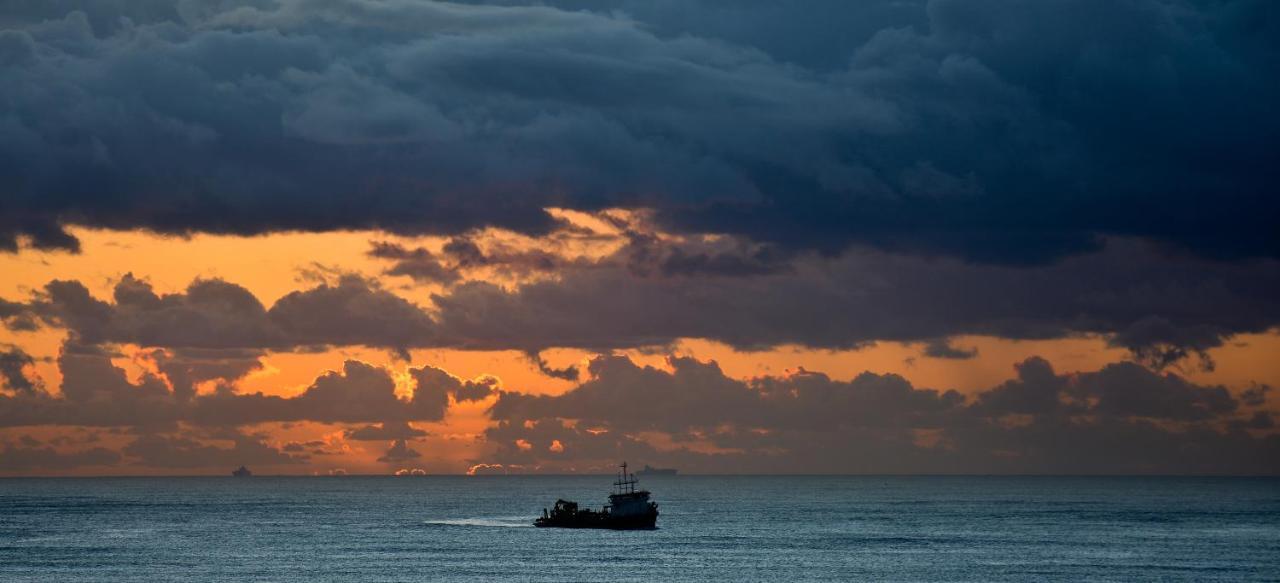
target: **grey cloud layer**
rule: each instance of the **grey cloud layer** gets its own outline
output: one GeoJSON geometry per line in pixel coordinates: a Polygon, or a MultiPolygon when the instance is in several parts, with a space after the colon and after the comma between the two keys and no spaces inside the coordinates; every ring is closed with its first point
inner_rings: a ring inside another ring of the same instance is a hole
{"type": "Polygon", "coordinates": [[[545,397],[503,392],[491,412],[498,424],[485,435],[500,448],[493,462],[550,469],[625,456],[706,471],[755,472],[950,473],[1191,473],[1276,474],[1279,470],[1280,436],[1253,436],[1248,429],[1271,427],[1271,414],[1246,407],[1222,387],[1195,385],[1174,375],[1161,375],[1133,363],[1112,364],[1096,372],[1057,374],[1046,361],[1034,357],[1018,365],[1016,378],[981,393],[969,403],[955,393],[916,388],[900,376],[865,373],[845,383],[814,373],[742,381],[726,377],[714,363],[672,358],[672,372],[638,366],[622,357],[600,357],[591,363],[592,379],[564,395],[545,397]],[[647,431],[669,434],[674,445],[658,449],[641,436],[647,431]]]}
{"type": "Polygon", "coordinates": [[[732,233],[793,248],[841,249],[851,243],[998,262],[1028,263],[1095,247],[1095,234],[1147,236],[1216,257],[1277,256],[1280,242],[1268,222],[1277,214],[1273,152],[1280,127],[1268,104],[1277,101],[1277,10],[1269,0],[1113,2],[1102,0],[838,3],[801,13],[750,0],[691,6],[669,2],[580,3],[569,0],[536,6],[359,0],[65,2],[11,2],[0,20],[0,98],[9,106],[0,123],[0,178],[6,185],[0,244],[11,249],[19,232],[39,247],[75,247],[58,222],[173,232],[202,231],[244,233],[378,227],[401,232],[456,233],[487,224],[538,234],[554,226],[541,207],[651,206],[669,228],[732,233]]]}

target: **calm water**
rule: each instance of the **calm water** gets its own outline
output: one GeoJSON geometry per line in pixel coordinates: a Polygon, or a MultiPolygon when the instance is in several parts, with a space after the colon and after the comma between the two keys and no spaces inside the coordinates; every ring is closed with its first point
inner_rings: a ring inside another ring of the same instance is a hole
{"type": "Polygon", "coordinates": [[[617,581],[1082,580],[1280,580],[1280,479],[904,477],[675,477],[642,479],[661,504],[660,530],[645,532],[579,531],[531,528],[528,521],[558,496],[598,505],[603,501],[609,477],[456,477],[17,479],[0,480],[0,581],[491,581],[617,581]]]}

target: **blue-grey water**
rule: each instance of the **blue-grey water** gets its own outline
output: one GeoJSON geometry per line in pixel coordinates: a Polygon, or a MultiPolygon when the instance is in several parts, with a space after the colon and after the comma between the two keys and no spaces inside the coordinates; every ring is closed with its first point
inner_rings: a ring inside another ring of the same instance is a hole
{"type": "Polygon", "coordinates": [[[1280,480],[1269,478],[851,477],[654,477],[642,479],[662,506],[658,531],[632,532],[532,529],[530,519],[559,496],[597,505],[604,501],[609,476],[535,477],[439,477],[0,479],[0,581],[739,581],[795,581],[1190,580],[1280,580],[1280,480]]]}

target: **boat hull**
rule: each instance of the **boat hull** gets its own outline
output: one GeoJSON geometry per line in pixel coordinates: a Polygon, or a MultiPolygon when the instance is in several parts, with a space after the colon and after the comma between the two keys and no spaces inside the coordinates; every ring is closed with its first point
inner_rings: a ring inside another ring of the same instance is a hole
{"type": "Polygon", "coordinates": [[[534,525],[543,528],[603,529],[618,530],[651,530],[656,528],[656,520],[659,513],[655,512],[628,516],[612,516],[601,513],[581,513],[577,516],[540,518],[535,520],[534,525]]]}

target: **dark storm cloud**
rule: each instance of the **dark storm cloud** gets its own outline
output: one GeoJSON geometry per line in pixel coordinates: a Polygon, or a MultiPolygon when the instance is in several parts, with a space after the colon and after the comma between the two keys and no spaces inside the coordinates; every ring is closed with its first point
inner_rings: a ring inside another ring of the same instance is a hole
{"type": "Polygon", "coordinates": [[[1222,387],[1195,385],[1175,375],[1159,374],[1133,363],[1112,364],[1093,372],[1059,374],[1043,359],[1033,358],[1018,365],[1016,377],[967,401],[958,394],[917,388],[899,376],[865,373],[845,383],[814,373],[740,381],[726,377],[715,364],[680,358],[671,359],[671,372],[638,366],[623,357],[600,357],[591,362],[592,379],[561,396],[536,396],[503,392],[491,412],[497,424],[485,434],[499,448],[493,461],[507,464],[588,463],[624,456],[676,464],[701,471],[764,472],[812,472],[1179,473],[1277,473],[1280,436],[1255,437],[1244,429],[1264,426],[1271,416],[1248,410],[1222,387]],[[674,445],[657,451],[642,436],[648,432],[667,433],[674,445]]]}
{"type": "Polygon", "coordinates": [[[1280,241],[1270,223],[1277,214],[1275,150],[1280,123],[1269,107],[1280,95],[1276,78],[1280,16],[1270,0],[1181,1],[1143,0],[962,1],[839,3],[801,9],[751,0],[700,4],[629,1],[490,6],[395,0],[281,0],[257,2],[67,2],[10,2],[0,20],[0,94],[9,112],[0,122],[0,180],[7,184],[0,245],[13,250],[15,234],[26,234],[35,247],[76,247],[58,223],[177,232],[247,233],[379,227],[397,232],[458,234],[485,224],[542,234],[555,224],[541,207],[653,206],[664,224],[677,229],[734,233],[782,248],[838,250],[852,243],[1004,263],[1033,263],[1096,247],[1096,234],[1146,236],[1214,257],[1277,256],[1280,241]]]}
{"type": "Polygon", "coordinates": [[[688,241],[677,244],[662,241],[653,234],[630,232],[626,234],[627,244],[615,254],[615,260],[625,264],[632,273],[642,277],[655,275],[667,277],[692,276],[719,276],[746,277],[792,271],[791,255],[771,245],[759,245],[736,239],[709,243],[701,241],[688,241]]]}

